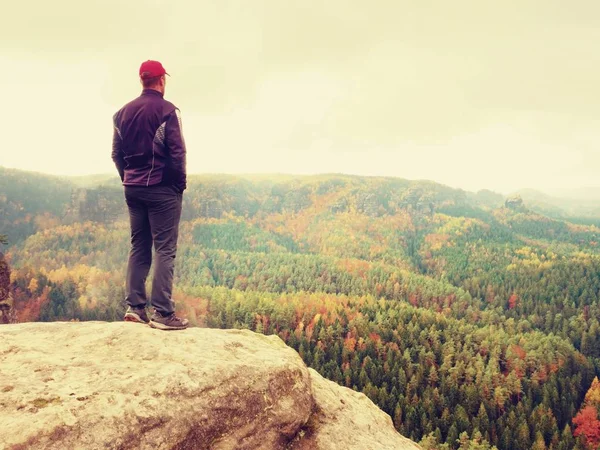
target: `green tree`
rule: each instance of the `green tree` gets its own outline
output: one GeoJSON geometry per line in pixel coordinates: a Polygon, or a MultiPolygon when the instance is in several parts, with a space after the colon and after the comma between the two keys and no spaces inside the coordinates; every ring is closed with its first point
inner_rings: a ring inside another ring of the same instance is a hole
{"type": "Polygon", "coordinates": [[[533,450],[545,450],[547,449],[543,436],[541,432],[537,432],[535,441],[532,447],[530,448],[533,450]]]}
{"type": "Polygon", "coordinates": [[[575,445],[575,441],[570,427],[568,423],[563,430],[561,434],[560,442],[557,450],[564,450],[573,449],[575,445]]]}

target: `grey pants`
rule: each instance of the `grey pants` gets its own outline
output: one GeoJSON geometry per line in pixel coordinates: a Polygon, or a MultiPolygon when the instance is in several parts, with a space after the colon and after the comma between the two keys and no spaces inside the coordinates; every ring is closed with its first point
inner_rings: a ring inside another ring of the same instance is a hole
{"type": "Polygon", "coordinates": [[[131,230],[131,247],[127,269],[126,288],[126,303],[132,307],[146,306],[147,300],[145,284],[152,262],[152,245],[155,250],[153,279],[150,303],[161,314],[168,314],[174,311],[174,303],[172,299],[172,291],[174,268],[174,261],[176,256],[179,224],[181,215],[182,195],[176,191],[174,187],[164,186],[125,186],[125,198],[129,210],[131,230]]]}

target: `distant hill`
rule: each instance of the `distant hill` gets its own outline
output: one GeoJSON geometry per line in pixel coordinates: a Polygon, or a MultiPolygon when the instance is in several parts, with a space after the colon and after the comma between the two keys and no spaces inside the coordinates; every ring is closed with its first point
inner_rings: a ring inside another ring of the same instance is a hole
{"type": "Polygon", "coordinates": [[[67,176],[59,177],[79,187],[94,187],[102,185],[119,186],[121,183],[119,177],[114,174],[92,174],[94,175],[72,176],[67,176]]]}
{"type": "Polygon", "coordinates": [[[57,224],[64,213],[65,207],[69,204],[74,187],[72,183],[55,176],[0,167],[0,234],[6,234],[9,242],[13,244],[19,240],[34,233],[45,226],[42,222],[50,220],[53,224],[57,224]]]}
{"type": "Polygon", "coordinates": [[[600,201],[600,186],[591,186],[583,188],[567,188],[557,189],[552,191],[547,192],[552,195],[560,198],[571,199],[585,200],[596,201],[600,201]]]}
{"type": "Polygon", "coordinates": [[[600,188],[595,190],[576,190],[570,191],[571,196],[567,197],[562,197],[550,195],[534,189],[523,189],[514,193],[520,195],[529,207],[543,214],[558,218],[574,219],[577,221],[583,220],[592,223],[600,223],[600,188]]]}

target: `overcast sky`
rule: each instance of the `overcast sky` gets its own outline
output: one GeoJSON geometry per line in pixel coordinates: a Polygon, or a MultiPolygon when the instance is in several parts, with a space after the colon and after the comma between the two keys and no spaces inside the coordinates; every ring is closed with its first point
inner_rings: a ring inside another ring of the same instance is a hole
{"type": "Polygon", "coordinates": [[[505,192],[524,187],[552,190],[600,185],[600,3],[596,0],[417,0],[321,0],[171,1],[153,0],[23,0],[4,5],[0,30],[0,65],[4,88],[0,117],[2,128],[0,165],[44,172],[76,175],[115,171],[111,161],[112,113],[141,92],[137,73],[140,63],[147,59],[159,59],[170,74],[165,97],[181,108],[188,151],[189,173],[224,172],[347,173],[433,180],[469,190],[484,188],[505,192]]]}

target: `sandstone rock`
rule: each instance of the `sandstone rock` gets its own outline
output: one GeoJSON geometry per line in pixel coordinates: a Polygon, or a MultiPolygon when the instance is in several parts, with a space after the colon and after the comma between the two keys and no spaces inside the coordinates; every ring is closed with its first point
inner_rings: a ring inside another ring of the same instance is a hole
{"type": "MultiPolygon", "coordinates": [[[[0,252],[0,324],[5,324],[11,322],[14,314],[14,310],[12,310],[13,301],[10,290],[10,268],[2,252],[0,252]]],[[[2,235],[0,235],[0,244],[2,241],[2,235]]]]}
{"type": "Polygon", "coordinates": [[[506,199],[505,203],[505,207],[506,207],[513,210],[519,210],[524,208],[524,204],[523,200],[520,195],[516,195],[506,199]]]}
{"type": "Polygon", "coordinates": [[[314,449],[341,450],[391,450],[416,449],[421,448],[396,432],[390,417],[376,406],[366,395],[341,386],[324,378],[310,367],[313,396],[315,403],[315,409],[306,427],[305,436],[290,448],[294,450],[310,450],[314,449]]]}
{"type": "Polygon", "coordinates": [[[143,325],[123,322],[58,322],[4,325],[0,330],[0,447],[13,450],[28,449],[284,449],[352,449],[419,448],[400,436],[392,427],[391,420],[365,397],[323,379],[316,372],[308,370],[296,352],[275,336],[265,336],[247,331],[194,328],[176,332],[163,332],[143,325]]]}
{"type": "Polygon", "coordinates": [[[0,301],[4,301],[8,299],[10,291],[10,268],[7,263],[3,254],[0,251],[0,301]]]}

